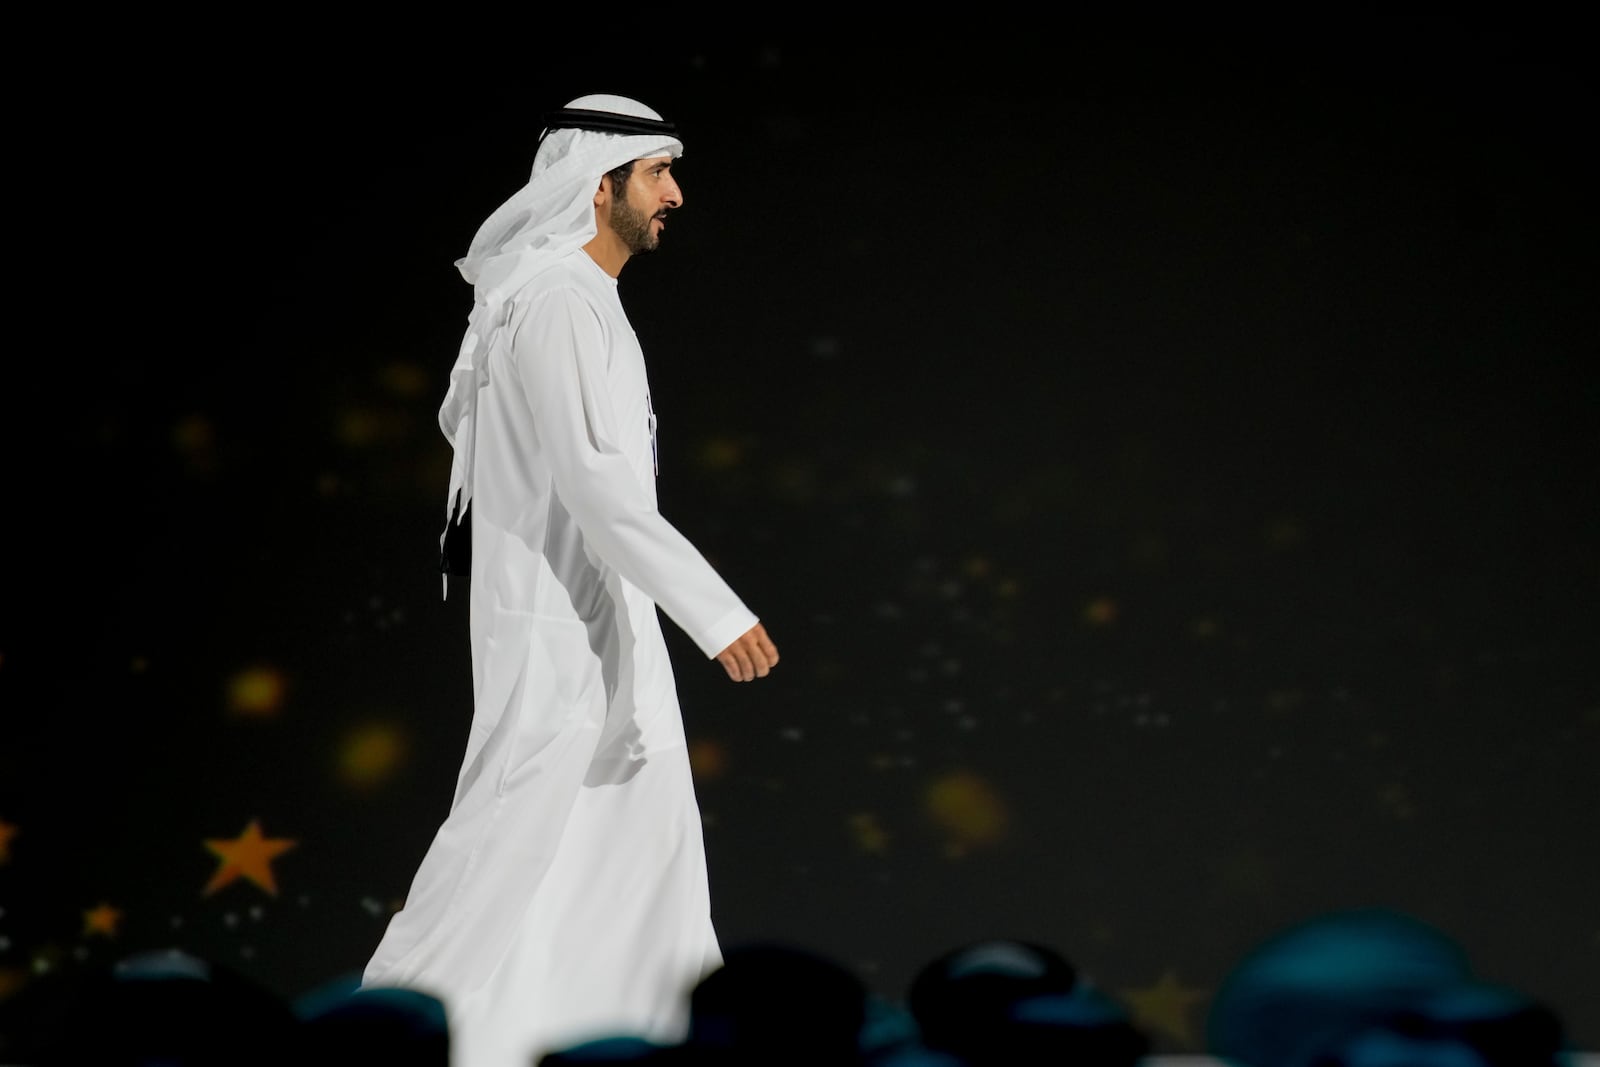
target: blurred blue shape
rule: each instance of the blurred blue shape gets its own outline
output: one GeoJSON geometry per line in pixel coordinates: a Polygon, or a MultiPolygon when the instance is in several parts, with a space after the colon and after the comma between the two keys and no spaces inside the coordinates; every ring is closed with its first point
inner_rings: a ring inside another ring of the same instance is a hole
{"type": "Polygon", "coordinates": [[[1363,909],[1323,915],[1271,937],[1246,956],[1225,979],[1212,1004],[1206,1032],[1210,1052],[1224,1061],[1254,1067],[1459,1067],[1544,1067],[1558,1063],[1562,1026],[1554,1014],[1519,993],[1477,981],[1460,946],[1437,929],[1407,914],[1383,909],[1363,909]]]}
{"type": "Polygon", "coordinates": [[[640,1037],[619,1034],[584,1042],[568,1048],[547,1053],[538,1060],[538,1067],[564,1067],[588,1064],[619,1064],[661,1062],[670,1050],[670,1046],[664,1046],[640,1037]]]}
{"type": "Polygon", "coordinates": [[[337,979],[300,998],[295,1004],[305,1064],[317,1067],[369,1062],[390,1067],[447,1067],[450,1063],[450,1031],[444,1004],[439,998],[419,990],[395,987],[355,988],[348,979],[337,979]]]}

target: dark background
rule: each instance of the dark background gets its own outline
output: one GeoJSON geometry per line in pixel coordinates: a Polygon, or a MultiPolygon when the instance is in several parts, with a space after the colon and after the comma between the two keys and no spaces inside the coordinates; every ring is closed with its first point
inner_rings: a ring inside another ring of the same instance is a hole
{"type": "Polygon", "coordinates": [[[1457,938],[1480,973],[1556,1005],[1580,1047],[1600,1047],[1599,717],[1594,82],[1573,26],[1386,19],[1366,24],[1103,26],[936,38],[551,34],[520,57],[485,63],[496,42],[362,51],[304,34],[287,47],[99,48],[32,81],[18,122],[13,261],[29,277],[17,300],[0,695],[0,1008],[38,1002],[95,963],[169,944],[233,965],[292,998],[361,969],[448,805],[471,707],[464,588],[444,601],[435,564],[450,453],[434,421],[472,296],[453,268],[481,220],[525,180],[541,112],[589,91],[634,95],[681,125],[685,202],[657,254],[630,262],[619,284],[648,359],[661,430],[661,505],[764,619],[784,658],[771,679],[735,687],[668,623],[707,830],[715,915],[725,943],[786,939],[834,956],[892,999],[933,955],[972,939],[1011,935],[1051,944],[1137,1008],[1165,1051],[1199,1050],[1207,1000],[1243,953],[1277,930],[1336,909],[1374,906],[1404,910],[1457,938]],[[295,846],[272,862],[277,893],[243,880],[205,894],[219,863],[203,842],[238,837],[250,820],[295,846]],[[115,907],[114,932],[85,929],[86,910],[115,907]]]}

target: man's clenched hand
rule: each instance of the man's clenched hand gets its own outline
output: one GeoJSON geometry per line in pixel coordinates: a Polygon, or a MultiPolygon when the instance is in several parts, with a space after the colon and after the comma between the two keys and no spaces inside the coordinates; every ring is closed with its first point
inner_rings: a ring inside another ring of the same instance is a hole
{"type": "Polygon", "coordinates": [[[724,667],[731,680],[738,681],[749,681],[766,676],[779,660],[778,651],[759,622],[715,657],[724,667]]]}

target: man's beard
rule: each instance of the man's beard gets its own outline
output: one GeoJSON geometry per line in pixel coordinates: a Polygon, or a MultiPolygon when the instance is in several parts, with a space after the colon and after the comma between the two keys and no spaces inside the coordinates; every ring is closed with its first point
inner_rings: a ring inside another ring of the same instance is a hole
{"type": "Polygon", "coordinates": [[[613,200],[610,215],[610,224],[632,255],[655,250],[659,244],[659,236],[652,231],[651,224],[656,215],[635,210],[623,199],[613,200]]]}

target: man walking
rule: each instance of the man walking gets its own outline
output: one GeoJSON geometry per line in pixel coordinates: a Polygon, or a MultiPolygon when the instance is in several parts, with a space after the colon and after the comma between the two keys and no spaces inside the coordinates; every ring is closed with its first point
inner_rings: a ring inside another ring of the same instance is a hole
{"type": "Polygon", "coordinates": [[[469,608],[475,707],[452,806],[364,973],[363,987],[400,986],[436,994],[447,1006],[457,1067],[526,1067],[542,1052],[598,1036],[626,1033],[670,1042],[683,1036],[689,989],[722,962],[710,915],[705,854],[675,684],[658,607],[736,682],[766,677],[779,657],[760,620],[657,508],[654,415],[643,354],[618,297],[617,277],[632,256],[654,250],[683,196],[671,167],[683,151],[674,126],[636,100],[604,94],[580,97],[547,117],[529,181],[484,223],[458,268],[475,289],[474,306],[439,418],[454,451],[446,538],[470,537],[469,608]]]}

